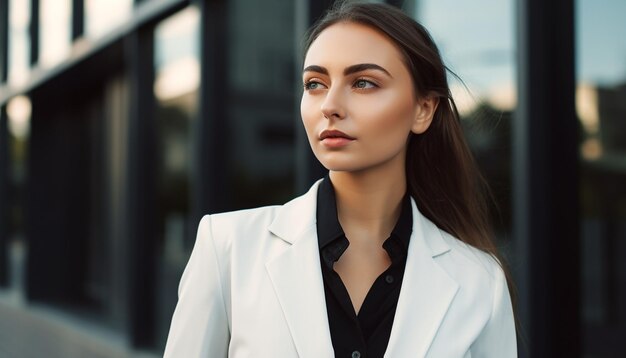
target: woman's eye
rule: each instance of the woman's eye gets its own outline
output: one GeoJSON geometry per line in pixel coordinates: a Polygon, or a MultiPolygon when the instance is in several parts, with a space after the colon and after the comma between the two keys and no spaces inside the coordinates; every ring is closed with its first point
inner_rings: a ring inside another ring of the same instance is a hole
{"type": "Polygon", "coordinates": [[[354,83],[354,87],[358,89],[367,89],[377,87],[375,84],[370,81],[361,79],[362,80],[358,80],[354,83]]]}
{"type": "Polygon", "coordinates": [[[314,90],[323,88],[323,86],[321,83],[313,81],[309,81],[311,82],[306,82],[304,85],[305,90],[314,90]]]}

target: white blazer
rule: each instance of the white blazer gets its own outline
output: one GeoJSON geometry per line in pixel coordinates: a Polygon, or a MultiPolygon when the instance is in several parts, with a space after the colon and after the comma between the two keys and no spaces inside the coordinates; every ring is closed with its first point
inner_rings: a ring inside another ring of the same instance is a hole
{"type": "MultiPolygon", "coordinates": [[[[318,181],[306,194],[280,206],[274,206],[205,216],[200,223],[196,243],[180,282],[178,303],[173,316],[164,356],[178,358],[209,357],[300,358],[321,358],[334,356],[328,322],[316,230],[316,209],[318,181]]],[[[495,260],[485,253],[467,245],[441,230],[421,214],[412,199],[413,228],[400,295],[385,358],[419,357],[450,358],[484,357],[505,358],[517,356],[515,327],[509,294],[503,271],[495,260]]]]}

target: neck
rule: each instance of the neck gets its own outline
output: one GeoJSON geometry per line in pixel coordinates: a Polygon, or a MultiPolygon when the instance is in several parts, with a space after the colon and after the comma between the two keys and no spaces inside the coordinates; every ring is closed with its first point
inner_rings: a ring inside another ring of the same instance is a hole
{"type": "MultiPolygon", "coordinates": [[[[372,233],[374,237],[386,239],[393,229],[401,211],[401,202],[406,190],[406,180],[403,166],[394,170],[379,170],[373,169],[361,172],[337,172],[333,171],[329,173],[336,195],[338,217],[344,231],[363,232],[372,233]]],[[[358,235],[358,237],[373,237],[368,235],[358,235]]],[[[350,241],[358,238],[353,236],[350,241]]]]}

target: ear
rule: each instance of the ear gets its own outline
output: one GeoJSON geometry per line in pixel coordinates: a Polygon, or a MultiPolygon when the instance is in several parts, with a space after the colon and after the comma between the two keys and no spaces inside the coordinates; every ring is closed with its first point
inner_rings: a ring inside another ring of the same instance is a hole
{"type": "Polygon", "coordinates": [[[430,95],[424,96],[417,99],[416,104],[416,110],[414,120],[411,129],[412,133],[419,134],[424,133],[429,127],[432,122],[433,117],[439,103],[439,97],[435,95],[431,94],[430,95]]]}

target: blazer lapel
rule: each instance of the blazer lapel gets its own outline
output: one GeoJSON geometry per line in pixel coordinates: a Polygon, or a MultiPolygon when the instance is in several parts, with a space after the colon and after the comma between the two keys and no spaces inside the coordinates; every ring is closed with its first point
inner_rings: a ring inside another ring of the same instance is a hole
{"type": "Polygon", "coordinates": [[[445,254],[450,249],[444,241],[438,228],[418,211],[414,201],[412,199],[413,221],[413,230],[409,246],[406,266],[399,300],[385,357],[425,357],[441,323],[458,289],[458,285],[435,261],[437,256],[445,254]]]}
{"type": "Polygon", "coordinates": [[[304,196],[297,198],[281,207],[269,229],[275,235],[291,245],[277,257],[266,263],[266,268],[281,306],[299,357],[307,358],[330,357],[334,356],[329,329],[323,283],[321,272],[315,220],[318,181],[304,196]]]}

